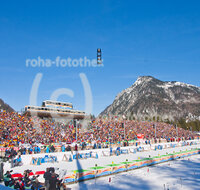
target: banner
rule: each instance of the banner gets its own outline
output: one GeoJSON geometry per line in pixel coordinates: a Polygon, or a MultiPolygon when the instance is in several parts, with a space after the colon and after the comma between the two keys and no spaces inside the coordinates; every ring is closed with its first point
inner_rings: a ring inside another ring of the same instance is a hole
{"type": "Polygon", "coordinates": [[[137,134],[137,138],[139,139],[143,139],[144,138],[144,134],[137,134]]]}

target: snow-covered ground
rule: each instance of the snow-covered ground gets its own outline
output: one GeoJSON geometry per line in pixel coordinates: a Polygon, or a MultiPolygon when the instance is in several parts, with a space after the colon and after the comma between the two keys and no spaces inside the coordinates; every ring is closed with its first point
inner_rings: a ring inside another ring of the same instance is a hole
{"type": "Polygon", "coordinates": [[[81,182],[77,184],[68,185],[67,187],[73,190],[105,190],[164,190],[200,190],[200,155],[195,155],[195,156],[168,162],[152,166],[134,170],[127,172],[105,177],[99,178],[92,180],[81,182]],[[111,182],[108,181],[111,180],[111,182]]]}
{"type": "MultiPolygon", "coordinates": [[[[197,148],[200,147],[200,144],[197,145],[178,147],[159,150],[150,150],[142,152],[131,153],[127,154],[122,154],[118,156],[110,156],[106,157],[102,155],[101,151],[109,151],[104,149],[98,150],[91,150],[98,153],[99,157],[98,159],[94,158],[82,159],[78,159],[79,165],[77,165],[77,160],[73,160],[73,162],[70,162],[62,161],[64,154],[69,154],[71,153],[64,152],[60,152],[52,153],[48,154],[48,155],[57,156],[59,162],[55,163],[44,163],[40,165],[31,165],[31,158],[34,157],[44,157],[46,154],[45,153],[41,154],[23,155],[22,158],[23,165],[19,167],[12,168],[14,174],[16,172],[23,173],[24,170],[29,169],[33,171],[34,172],[44,170],[48,167],[53,167],[67,170],[68,173],[73,173],[72,170],[76,170],[81,168],[83,169],[87,169],[91,167],[94,167],[96,163],[99,166],[104,166],[108,164],[111,164],[112,162],[117,163],[123,162],[127,160],[129,161],[136,160],[139,158],[145,158],[151,156],[151,157],[161,155],[168,153],[173,153],[174,151],[176,152],[182,150],[189,150],[193,148],[197,148]]],[[[4,166],[4,170],[6,171],[12,169],[10,168],[11,164],[7,162],[4,166]]],[[[83,152],[87,152],[85,151],[80,151],[79,153],[83,152]]]]}
{"type": "MultiPolygon", "coordinates": [[[[199,140],[197,145],[169,148],[161,150],[147,150],[143,152],[139,152],[119,155],[120,156],[110,156],[108,157],[102,156],[102,151],[110,151],[105,149],[97,150],[92,150],[99,155],[98,159],[93,158],[74,160],[71,162],[62,161],[64,154],[70,155],[70,153],[63,152],[48,154],[51,155],[56,155],[58,159],[58,163],[45,163],[41,165],[30,165],[30,161],[32,157],[43,157],[47,154],[26,155],[22,156],[23,165],[19,167],[12,168],[13,173],[19,173],[23,174],[24,170],[31,169],[34,173],[37,171],[46,170],[47,167],[51,167],[60,168],[55,172],[60,173],[68,172],[67,174],[73,173],[73,170],[82,169],[86,170],[96,165],[101,166],[105,166],[114,162],[114,163],[119,164],[117,163],[123,162],[127,160],[130,161],[151,156],[151,157],[161,155],[168,153],[171,153],[180,151],[189,150],[193,148],[200,148],[199,140]]],[[[116,179],[116,183],[120,183],[116,187],[114,186],[111,188],[118,189],[122,189],[126,186],[129,190],[131,185],[137,184],[139,189],[141,182],[141,185],[145,183],[145,189],[148,189],[148,184],[151,184],[150,181],[154,181],[153,186],[157,183],[163,181],[161,185],[170,181],[157,178],[162,176],[160,175],[153,175],[153,171],[158,174],[163,172],[162,168],[156,171],[153,166],[150,170],[150,173],[152,173],[152,177],[148,176],[151,174],[144,174],[143,179],[139,174],[142,172],[147,170],[147,167],[123,174],[116,175],[116,177],[111,176],[112,182],[110,183],[105,183],[105,188],[109,188],[114,182],[116,179]],[[123,180],[120,182],[118,178],[118,176],[122,176],[123,180]],[[139,179],[134,181],[132,180],[138,178],[139,179]],[[134,174],[134,178],[130,177],[134,174]],[[147,184],[145,180],[148,182],[147,184]],[[121,183],[121,188],[120,186],[121,183]]],[[[4,171],[10,170],[10,163],[6,162],[4,166],[4,171]]],[[[108,178],[103,178],[95,180],[101,184],[102,180],[106,182],[108,181],[108,178]]],[[[94,180],[80,184],[85,184],[85,183],[89,185],[89,189],[93,189],[93,187],[90,188],[90,184],[94,182],[94,180]]],[[[42,183],[44,180],[41,175],[39,179],[42,183]]],[[[161,165],[154,167],[158,169],[161,165]]],[[[77,184],[73,187],[78,188],[77,184]]],[[[128,149],[135,147],[126,147],[128,149]]],[[[188,167],[188,172],[190,172],[189,169],[188,167]]],[[[167,174],[162,173],[166,176],[167,174]]],[[[87,151],[82,151],[85,152],[87,151]]]]}

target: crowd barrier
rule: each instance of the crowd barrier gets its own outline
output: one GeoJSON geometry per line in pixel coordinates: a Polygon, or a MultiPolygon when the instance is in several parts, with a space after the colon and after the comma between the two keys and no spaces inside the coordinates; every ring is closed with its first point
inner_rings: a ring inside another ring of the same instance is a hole
{"type": "MultiPolygon", "coordinates": [[[[155,150],[162,150],[163,148],[163,146],[161,145],[157,145],[156,147],[155,145],[155,150]]],[[[173,148],[174,148],[174,147],[173,146],[173,148]]]]}
{"type": "Polygon", "coordinates": [[[183,142],[181,143],[176,143],[160,144],[152,146],[140,146],[133,148],[126,147],[122,147],[114,149],[113,148],[105,150],[100,149],[98,150],[102,150],[98,152],[94,150],[90,150],[86,152],[84,151],[76,152],[75,150],[74,154],[65,154],[62,160],[62,161],[64,160],[70,162],[77,159],[85,159],[94,158],[98,159],[99,158],[99,154],[104,157],[107,157],[115,155],[118,156],[121,154],[126,154],[140,152],[146,151],[150,149],[155,150],[155,151],[164,149],[168,148],[172,148],[184,146],[188,145],[188,146],[197,144],[197,142],[183,142]]]}
{"type": "Polygon", "coordinates": [[[137,152],[135,148],[129,148],[129,152],[132,153],[136,153],[137,152]]]}
{"type": "Polygon", "coordinates": [[[57,157],[55,156],[50,156],[46,155],[43,157],[38,157],[36,158],[32,157],[31,164],[34,165],[41,165],[43,163],[52,163],[57,162],[57,157]]]}
{"type": "Polygon", "coordinates": [[[128,149],[121,149],[120,153],[123,154],[128,154],[129,153],[128,149]]]}
{"type": "MultiPolygon", "coordinates": [[[[45,171],[36,171],[35,174],[32,172],[29,173],[29,176],[38,175],[44,175],[45,171]]],[[[13,179],[14,178],[24,177],[24,175],[20,173],[15,173],[11,175],[13,179]]]]}
{"type": "MultiPolygon", "coordinates": [[[[177,142],[166,143],[168,142],[161,142],[156,144],[161,144],[165,143],[167,145],[165,145],[166,147],[163,146],[163,148],[169,148],[169,147],[173,148],[177,146],[183,146],[190,145],[191,142],[195,142],[200,140],[198,139],[194,140],[190,140],[177,142]]],[[[156,148],[153,146],[156,146],[155,142],[151,141],[154,143],[150,144],[145,144],[144,142],[142,143],[138,142],[137,145],[138,143],[137,147],[136,145],[131,145],[130,143],[130,147],[131,146],[136,146],[136,148],[141,147],[145,150],[154,149],[156,148]]],[[[61,149],[62,146],[60,145],[54,145],[55,148],[55,152],[63,152],[61,149]]],[[[5,153],[6,148],[5,149],[5,147],[0,147],[0,156],[2,156],[3,157],[5,153]]],[[[46,152],[46,149],[45,149],[41,147],[41,152],[39,153],[54,153],[52,152],[46,152]]],[[[19,147],[18,147],[10,146],[12,147],[7,147],[8,148],[14,148],[14,150],[19,151],[19,147]]],[[[118,144],[111,144],[112,148],[114,148],[118,147],[118,144]]],[[[88,150],[93,150],[92,146],[88,146],[87,149],[88,150]],[[91,148],[88,148],[89,147],[91,148]]],[[[28,149],[26,149],[26,156],[28,153],[28,149]]],[[[100,150],[104,150],[107,148],[103,148],[100,150]]],[[[47,147],[49,145],[42,145],[47,147]]],[[[81,151],[80,149],[79,151],[81,151]]],[[[63,151],[65,152],[67,151],[63,151]]],[[[34,153],[34,150],[33,151],[34,153]]]]}

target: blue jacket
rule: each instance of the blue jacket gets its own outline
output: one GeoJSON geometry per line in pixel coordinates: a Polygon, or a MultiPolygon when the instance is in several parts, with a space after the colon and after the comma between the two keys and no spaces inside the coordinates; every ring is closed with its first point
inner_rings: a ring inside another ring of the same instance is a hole
{"type": "Polygon", "coordinates": [[[64,144],[61,148],[62,152],[65,152],[65,147],[64,144]]]}
{"type": "Polygon", "coordinates": [[[49,147],[46,147],[46,153],[49,153],[49,147]]]}
{"type": "Polygon", "coordinates": [[[21,156],[20,158],[19,156],[16,160],[18,163],[21,162],[22,162],[21,156]]]}

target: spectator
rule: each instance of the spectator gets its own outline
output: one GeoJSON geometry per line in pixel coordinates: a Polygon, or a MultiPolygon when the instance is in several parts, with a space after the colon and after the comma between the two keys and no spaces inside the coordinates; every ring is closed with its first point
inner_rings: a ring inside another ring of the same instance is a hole
{"type": "Polygon", "coordinates": [[[4,182],[5,186],[9,186],[9,184],[12,178],[11,175],[10,171],[7,171],[4,175],[4,182]]]}
{"type": "Polygon", "coordinates": [[[51,174],[49,168],[46,168],[46,173],[45,171],[43,178],[44,176],[45,182],[45,190],[49,190],[50,184],[51,174]]]}
{"type": "Polygon", "coordinates": [[[22,161],[21,156],[20,154],[17,159],[14,160],[14,166],[21,166],[22,165],[22,161]]]}
{"type": "Polygon", "coordinates": [[[57,175],[54,173],[52,173],[49,181],[49,190],[57,190],[57,183],[60,181],[57,179],[57,175]]]}

